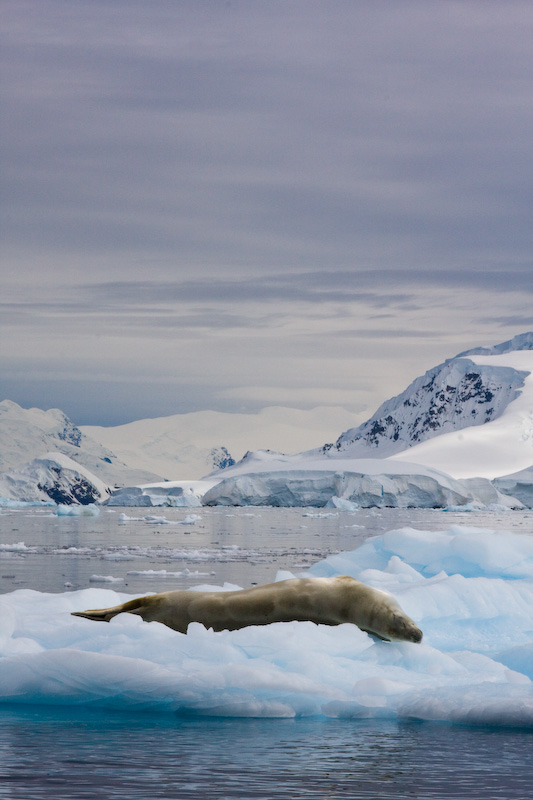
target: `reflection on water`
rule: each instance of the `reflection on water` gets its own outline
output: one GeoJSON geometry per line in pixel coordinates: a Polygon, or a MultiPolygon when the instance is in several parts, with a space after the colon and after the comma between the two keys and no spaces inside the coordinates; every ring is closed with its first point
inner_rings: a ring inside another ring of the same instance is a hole
{"type": "Polygon", "coordinates": [[[384,798],[478,798],[482,800],[525,800],[533,795],[533,763],[531,756],[532,732],[459,728],[433,724],[323,720],[217,720],[95,713],[73,710],[4,707],[0,716],[0,796],[21,800],[41,800],[45,798],[113,798],[120,800],[163,798],[226,800],[324,798],[384,798]]]}

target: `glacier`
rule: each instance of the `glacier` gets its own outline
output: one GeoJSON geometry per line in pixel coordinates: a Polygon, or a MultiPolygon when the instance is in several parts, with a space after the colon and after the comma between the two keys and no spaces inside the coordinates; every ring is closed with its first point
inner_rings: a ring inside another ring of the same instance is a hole
{"type": "Polygon", "coordinates": [[[203,505],[326,506],[334,496],[362,507],[439,508],[477,503],[481,506],[497,505],[503,508],[522,508],[522,502],[499,491],[487,480],[458,481],[439,471],[408,462],[389,462],[378,459],[302,459],[297,456],[284,456],[272,453],[255,453],[247,455],[243,461],[221,474],[219,481],[205,491],[202,497],[203,505]]]}
{"type": "Polygon", "coordinates": [[[247,451],[265,448],[278,449],[293,453],[316,446],[346,427],[354,425],[355,415],[342,407],[319,407],[307,409],[268,406],[255,413],[234,413],[211,411],[199,411],[151,419],[144,419],[113,427],[80,426],[80,431],[92,440],[111,451],[126,464],[149,471],[158,476],[150,480],[180,480],[197,479],[209,472],[229,465],[235,460],[239,460],[247,451]]]}
{"type": "MultiPolygon", "coordinates": [[[[311,716],[350,719],[411,719],[475,725],[533,728],[533,645],[531,619],[533,603],[533,538],[526,535],[454,525],[437,533],[402,527],[366,541],[359,549],[328,557],[301,574],[322,575],[347,574],[393,594],[425,633],[422,644],[380,642],[352,625],[328,627],[301,621],[216,633],[194,623],[186,636],[125,613],[106,625],[70,616],[73,610],[114,605],[132,597],[108,587],[49,594],[22,588],[0,597],[0,703],[61,705],[201,716],[286,718],[311,716]]],[[[201,585],[196,589],[233,589],[232,585],[217,587],[201,585]]],[[[291,573],[279,572],[278,579],[291,578],[291,573]]]]}

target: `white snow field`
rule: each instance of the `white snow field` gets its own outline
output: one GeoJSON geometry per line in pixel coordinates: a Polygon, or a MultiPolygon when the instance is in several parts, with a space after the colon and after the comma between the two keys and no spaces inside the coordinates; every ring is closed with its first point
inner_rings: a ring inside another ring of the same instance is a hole
{"type": "Polygon", "coordinates": [[[212,411],[202,411],[141,420],[113,427],[81,426],[80,431],[101,446],[110,450],[124,462],[171,480],[187,480],[198,479],[216,467],[242,458],[247,450],[264,448],[281,449],[285,452],[297,452],[319,444],[329,437],[334,437],[343,425],[352,425],[355,415],[340,407],[319,407],[308,410],[279,407],[267,407],[256,413],[228,413],[212,411]]]}
{"type": "Polygon", "coordinates": [[[508,367],[528,374],[516,398],[508,404],[497,418],[480,426],[474,426],[439,435],[391,456],[390,460],[409,460],[428,467],[437,468],[456,478],[483,477],[491,479],[522,471],[532,466],[533,462],[533,349],[491,356],[469,356],[475,364],[482,367],[508,367]]]}
{"type": "MultiPolygon", "coordinates": [[[[408,528],[393,530],[367,541],[357,550],[329,557],[310,568],[308,575],[349,574],[373,586],[390,591],[425,633],[422,644],[382,642],[350,625],[332,627],[296,622],[215,633],[194,623],[185,636],[156,623],[147,623],[132,615],[121,614],[108,625],[70,616],[72,611],[113,605],[132,597],[105,587],[59,594],[47,594],[25,589],[0,596],[0,701],[9,703],[79,705],[111,709],[239,717],[272,717],[319,716],[360,719],[420,719],[493,726],[533,727],[533,536],[455,526],[436,533],[408,528]]],[[[290,573],[278,573],[278,579],[290,578],[290,573]]]]}

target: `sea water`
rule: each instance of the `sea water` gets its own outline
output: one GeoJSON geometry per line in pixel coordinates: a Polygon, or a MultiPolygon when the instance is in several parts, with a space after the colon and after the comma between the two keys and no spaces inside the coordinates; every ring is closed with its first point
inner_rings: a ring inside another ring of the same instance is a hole
{"type": "Polygon", "coordinates": [[[0,509],[0,594],[19,588],[29,588],[47,592],[61,592],[97,585],[116,584],[116,588],[133,594],[188,588],[201,583],[221,584],[228,582],[245,588],[274,580],[278,570],[303,571],[330,554],[353,550],[369,538],[393,529],[409,526],[426,531],[438,531],[448,528],[452,523],[533,534],[533,511],[460,513],[420,509],[362,509],[354,513],[314,508],[203,508],[199,509],[157,508],[109,509],[101,507],[96,515],[59,516],[53,508],[0,509]]]}
{"type": "MultiPolygon", "coordinates": [[[[5,703],[0,708],[0,797],[28,800],[53,796],[64,798],[266,798],[485,798],[527,799],[533,795],[532,730],[402,720],[307,717],[284,719],[246,719],[159,713],[154,710],[93,710],[85,706],[26,705],[5,703]]],[[[456,524],[532,534],[532,512],[461,514],[415,510],[368,510],[351,513],[309,509],[198,509],[197,519],[186,522],[190,509],[127,509],[113,513],[104,508],[94,517],[58,517],[53,511],[20,509],[0,512],[0,591],[7,594],[21,588],[61,594],[99,586],[133,594],[206,584],[247,586],[275,579],[279,568],[297,573],[335,553],[352,550],[369,538],[406,525],[425,531],[443,531],[456,524]]],[[[94,626],[100,636],[114,637],[119,628],[94,626]]]]}

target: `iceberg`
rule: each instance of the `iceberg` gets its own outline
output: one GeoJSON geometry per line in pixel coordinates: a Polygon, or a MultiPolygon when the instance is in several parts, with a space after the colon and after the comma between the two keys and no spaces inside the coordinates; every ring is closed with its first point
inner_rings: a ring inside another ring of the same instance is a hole
{"type": "Polygon", "coordinates": [[[215,482],[191,481],[172,481],[118,489],[112,492],[110,497],[106,501],[106,505],[120,507],[176,507],[197,508],[202,506],[201,495],[215,482]]]}
{"type": "Polygon", "coordinates": [[[496,489],[503,494],[514,497],[521,501],[526,507],[533,508],[533,464],[530,467],[515,473],[497,478],[493,482],[496,489]]]}
{"type": "Polygon", "coordinates": [[[225,470],[201,498],[204,505],[268,506],[309,506],[322,507],[340,500],[362,507],[425,508],[444,508],[450,506],[464,506],[475,501],[481,506],[496,504],[506,508],[522,508],[523,504],[517,499],[499,491],[486,479],[473,479],[469,481],[459,481],[435,469],[410,462],[383,459],[315,458],[300,456],[287,456],[266,451],[249,454],[238,464],[225,470]]]}
{"type": "Polygon", "coordinates": [[[83,505],[65,505],[59,504],[56,509],[56,513],[58,516],[81,517],[95,517],[99,515],[100,511],[99,507],[95,504],[83,505]]]}
{"type": "MultiPolygon", "coordinates": [[[[388,531],[351,552],[339,553],[315,564],[305,575],[347,574],[393,594],[405,610],[425,632],[422,644],[382,642],[348,624],[332,627],[297,621],[216,633],[192,623],[186,636],[157,623],[146,623],[136,616],[122,614],[106,625],[71,616],[71,611],[116,605],[132,596],[107,587],[93,587],[57,595],[22,589],[0,596],[0,703],[71,705],[199,716],[289,718],[311,716],[349,719],[419,719],[465,724],[533,728],[533,638],[531,618],[533,603],[533,540],[531,536],[454,525],[437,533],[409,528],[388,531]]],[[[224,591],[234,586],[210,587],[224,591]]],[[[285,571],[278,579],[290,577],[285,571]]]]}
{"type": "Polygon", "coordinates": [[[363,507],[402,507],[441,508],[452,504],[457,505],[467,502],[468,494],[449,488],[429,475],[371,475],[363,473],[320,470],[280,471],[268,473],[254,473],[226,478],[206,493],[203,498],[203,505],[302,506],[326,506],[335,497],[363,507]]]}

